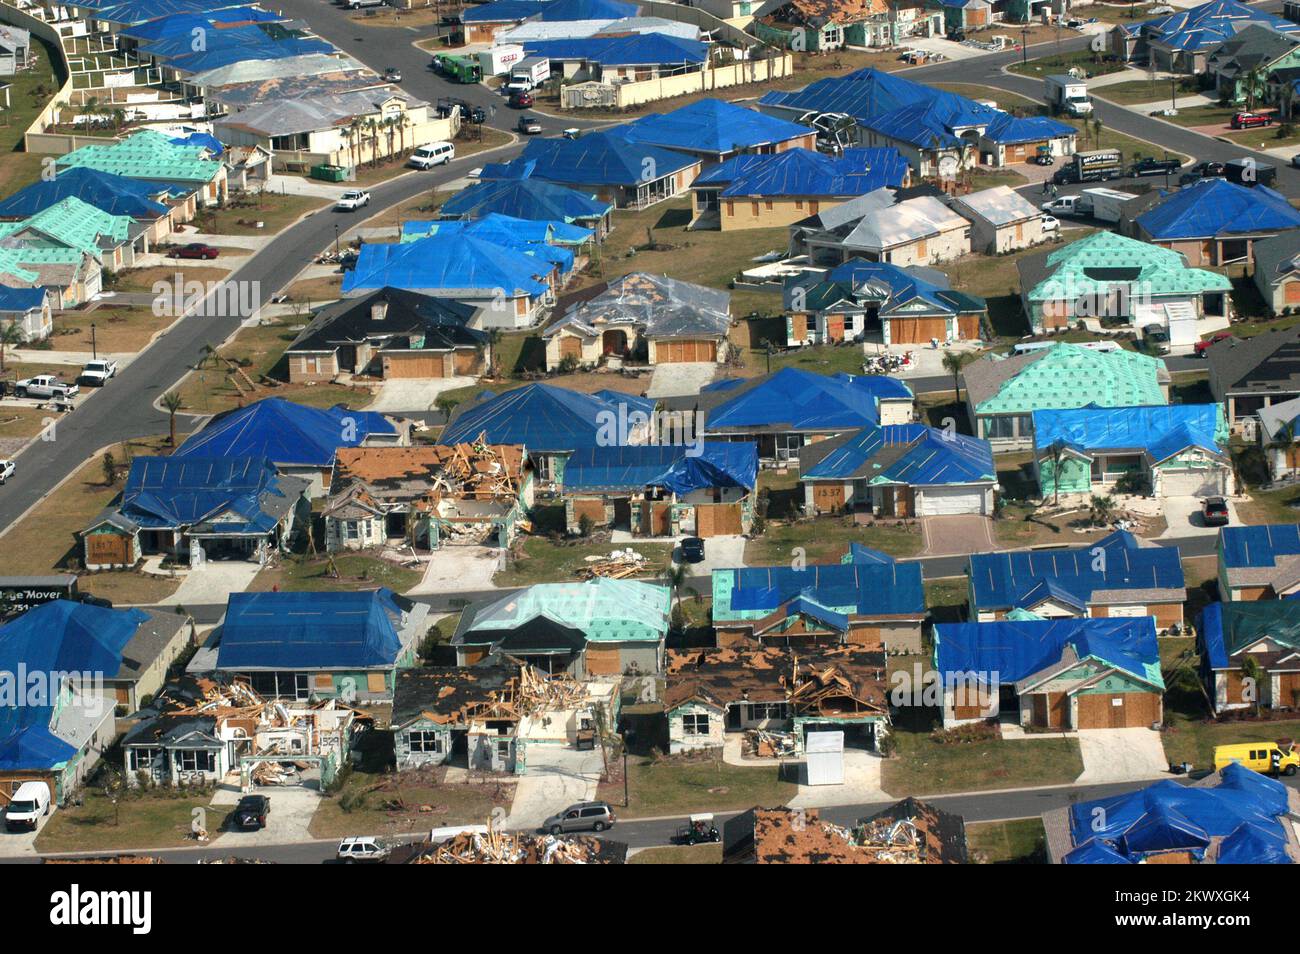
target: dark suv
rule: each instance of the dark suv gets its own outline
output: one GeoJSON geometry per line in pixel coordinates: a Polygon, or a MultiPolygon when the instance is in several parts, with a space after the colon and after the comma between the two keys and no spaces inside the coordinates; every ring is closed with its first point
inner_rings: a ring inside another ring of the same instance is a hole
{"type": "Polygon", "coordinates": [[[242,830],[257,830],[265,828],[270,810],[270,798],[262,795],[246,795],[240,799],[233,813],[233,821],[235,826],[242,830]]]}
{"type": "Polygon", "coordinates": [[[1205,498],[1202,507],[1203,522],[1205,526],[1226,526],[1229,522],[1229,511],[1226,501],[1223,497],[1213,496],[1205,498]]]}

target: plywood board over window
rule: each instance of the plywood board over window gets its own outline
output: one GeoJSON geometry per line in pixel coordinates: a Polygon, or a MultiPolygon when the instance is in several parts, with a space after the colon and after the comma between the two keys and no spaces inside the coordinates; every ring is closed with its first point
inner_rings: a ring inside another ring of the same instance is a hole
{"type": "Polygon", "coordinates": [[[375,693],[381,693],[387,690],[387,683],[385,673],[381,672],[371,672],[367,674],[367,691],[375,693]]]}

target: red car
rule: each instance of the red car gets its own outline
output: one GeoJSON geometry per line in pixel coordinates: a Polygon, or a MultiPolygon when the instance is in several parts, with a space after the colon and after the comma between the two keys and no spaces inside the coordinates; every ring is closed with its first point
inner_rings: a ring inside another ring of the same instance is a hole
{"type": "Polygon", "coordinates": [[[1273,116],[1265,114],[1244,112],[1232,115],[1230,126],[1234,129],[1243,129],[1268,126],[1273,123],[1273,116]]]}
{"type": "Polygon", "coordinates": [[[217,258],[219,254],[219,249],[202,243],[191,243],[174,249],[169,252],[169,257],[184,259],[191,259],[212,260],[217,258]]]}
{"type": "Polygon", "coordinates": [[[1207,339],[1196,342],[1194,346],[1194,352],[1197,357],[1207,357],[1208,349],[1213,345],[1233,337],[1230,331],[1220,331],[1207,339]]]}
{"type": "Polygon", "coordinates": [[[514,93],[509,97],[508,104],[510,108],[520,109],[529,108],[534,106],[534,99],[532,93],[525,91],[519,91],[514,93]]]}

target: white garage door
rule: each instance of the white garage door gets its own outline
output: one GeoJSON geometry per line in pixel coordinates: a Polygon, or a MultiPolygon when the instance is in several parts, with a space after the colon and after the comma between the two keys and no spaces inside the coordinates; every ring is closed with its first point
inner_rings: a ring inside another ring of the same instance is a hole
{"type": "Polygon", "coordinates": [[[921,515],[983,514],[984,493],[976,488],[957,487],[953,488],[927,488],[922,491],[919,511],[921,515]]]}
{"type": "Polygon", "coordinates": [[[1217,469],[1196,469],[1194,470],[1173,470],[1163,471],[1161,481],[1163,496],[1197,496],[1218,495],[1224,493],[1224,471],[1217,469]]]}

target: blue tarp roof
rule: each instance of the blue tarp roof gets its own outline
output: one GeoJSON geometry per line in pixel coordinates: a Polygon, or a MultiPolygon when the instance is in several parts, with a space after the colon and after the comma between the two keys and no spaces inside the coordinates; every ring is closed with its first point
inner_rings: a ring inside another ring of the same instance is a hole
{"type": "Polygon", "coordinates": [[[210,35],[219,37],[241,31],[240,37],[231,36],[230,41],[204,51],[175,56],[167,61],[165,65],[187,73],[196,74],[247,61],[270,61],[316,53],[329,54],[335,52],[335,47],[325,41],[307,38],[289,37],[274,41],[254,27],[240,28],[217,31],[210,35]],[[261,40],[253,39],[252,33],[262,36],[261,40]]]}
{"type": "Polygon", "coordinates": [[[497,213],[522,219],[574,222],[580,220],[599,219],[612,211],[613,205],[587,194],[548,182],[526,178],[519,179],[484,179],[449,198],[439,210],[442,217],[475,219],[497,213]]]}
{"type": "Polygon", "coordinates": [[[1233,0],[1214,0],[1208,3],[1133,25],[1126,25],[1127,32],[1140,33],[1156,39],[1176,50],[1204,50],[1221,44],[1252,23],[1262,25],[1282,33],[1293,34],[1300,30],[1300,25],[1263,10],[1255,9],[1233,0]]]}
{"type": "Polygon", "coordinates": [[[389,286],[451,297],[492,297],[502,290],[511,298],[521,294],[536,298],[547,293],[549,287],[545,280],[552,270],[551,252],[537,246],[534,252],[505,246],[463,234],[455,242],[434,238],[405,243],[365,243],[361,248],[355,267],[344,276],[343,293],[389,286]]]}
{"type": "Polygon", "coordinates": [[[402,223],[401,240],[404,243],[436,237],[447,243],[459,242],[464,237],[479,239],[545,261],[565,275],[572,270],[575,258],[571,250],[550,243],[550,232],[540,223],[529,220],[518,220],[520,227],[507,227],[499,221],[475,220],[440,220],[402,223]]]}
{"type": "Polygon", "coordinates": [[[1137,539],[1128,531],[1117,531],[1098,541],[1073,548],[974,554],[969,561],[975,609],[1009,608],[1027,605],[1026,597],[1046,581],[1069,593],[1078,602],[1089,602],[1095,590],[1183,589],[1185,584],[1178,548],[1162,546],[1139,546],[1137,539]],[[1100,547],[1105,551],[1105,560],[1098,560],[1093,551],[1100,547]]]}
{"type": "Polygon", "coordinates": [[[888,564],[895,562],[895,558],[881,551],[856,543],[850,543],[849,550],[841,559],[841,563],[888,564]]]}
{"type": "Polygon", "coordinates": [[[803,598],[833,611],[848,610],[856,614],[912,616],[925,613],[925,606],[920,563],[910,562],[863,562],[825,565],[808,565],[802,569],[786,566],[759,567],[719,570],[713,572],[734,575],[730,603],[730,610],[771,612],[792,600],[803,598]]]}
{"type": "Polygon", "coordinates": [[[920,486],[979,483],[997,480],[991,445],[988,441],[962,434],[950,433],[921,424],[870,426],[853,435],[812,466],[801,471],[800,480],[867,478],[870,483],[898,483],[920,486]],[[882,453],[885,457],[885,463],[872,463],[882,453]]]}
{"type": "Polygon", "coordinates": [[[1136,223],[1155,240],[1238,235],[1276,231],[1300,227],[1300,213],[1282,195],[1262,185],[1248,187],[1220,178],[1206,178],[1176,190],[1135,219],[1136,223]]]}
{"type": "Polygon", "coordinates": [[[1146,451],[1157,464],[1190,447],[1200,448],[1212,454],[1226,453],[1227,429],[1220,403],[1103,408],[1090,404],[1082,408],[1038,410],[1032,411],[1035,450],[1040,457],[1057,443],[1086,454],[1104,450],[1127,449],[1146,451]]]}
{"type": "Polygon", "coordinates": [[[1275,827],[1269,828],[1247,823],[1241,826],[1221,842],[1217,858],[1217,864],[1293,864],[1286,850],[1287,842],[1284,835],[1275,827]]]}
{"type": "Polygon", "coordinates": [[[171,14],[182,13],[202,14],[212,10],[237,7],[242,4],[228,0],[130,0],[126,2],[113,2],[78,3],[78,6],[88,6],[97,11],[94,19],[105,22],[129,25],[143,23],[171,14]]]}
{"type": "Polygon", "coordinates": [[[225,149],[224,145],[214,136],[208,133],[197,132],[181,137],[171,138],[168,142],[177,145],[207,148],[214,157],[223,156],[225,149]]]}
{"type": "Polygon", "coordinates": [[[793,309],[795,294],[802,295],[807,309],[823,310],[845,300],[860,304],[874,301],[881,316],[897,315],[904,317],[926,314],[954,316],[964,313],[978,313],[987,309],[987,302],[982,298],[952,289],[945,284],[946,276],[921,266],[900,267],[889,262],[873,262],[860,258],[852,258],[827,272],[808,271],[787,278],[783,284],[783,303],[789,311],[793,309]]]}
{"type": "Polygon", "coordinates": [[[1066,646],[1072,647],[1080,659],[1092,657],[1163,689],[1159,666],[1159,652],[1154,621],[1151,617],[1136,618],[1078,618],[937,624],[934,628],[935,666],[946,682],[962,674],[974,673],[978,678],[995,676],[1002,685],[1015,683],[1060,662],[1066,646]]]}
{"type": "Polygon", "coordinates": [[[534,383],[488,397],[475,403],[459,405],[439,439],[446,444],[474,441],[485,431],[487,442],[494,444],[523,444],[529,452],[548,453],[572,451],[580,448],[596,446],[603,421],[616,421],[642,407],[636,398],[621,402],[542,383],[534,383]]]}
{"type": "Polygon", "coordinates": [[[236,671],[267,669],[370,669],[392,667],[402,651],[400,631],[403,614],[411,605],[386,588],[371,591],[231,593],[221,631],[216,664],[217,670],[236,671]]]}
{"type": "Polygon", "coordinates": [[[25,312],[42,308],[48,290],[43,286],[31,288],[15,288],[7,286],[0,286],[0,312],[10,313],[15,312],[25,312]]]}
{"type": "MultiPolygon", "coordinates": [[[[493,212],[472,220],[463,226],[466,234],[504,245],[552,244],[557,245],[581,245],[594,237],[594,230],[570,224],[562,221],[520,218],[493,212]]],[[[403,222],[401,226],[401,241],[429,236],[460,222],[422,220],[403,222]]],[[[570,268],[573,259],[569,256],[570,268]]]]}
{"type": "Polygon", "coordinates": [[[151,41],[179,35],[193,36],[194,29],[206,29],[215,24],[246,22],[278,22],[284,18],[276,13],[247,6],[205,12],[204,14],[182,13],[174,14],[124,28],[120,35],[143,41],[151,41]]]}
{"type": "Polygon", "coordinates": [[[139,181],[85,167],[76,167],[60,173],[51,180],[36,182],[0,200],[0,218],[10,219],[30,217],[67,198],[73,197],[111,214],[151,220],[167,214],[168,206],[149,197],[162,190],[139,181]]]}
{"type": "Polygon", "coordinates": [[[152,528],[188,527],[213,520],[215,526],[232,533],[268,533],[278,524],[279,517],[263,510],[265,496],[284,497],[274,465],[262,457],[209,457],[178,453],[172,457],[137,457],[132,462],[120,505],[120,512],[141,527],[152,528]]]}
{"type": "Polygon", "coordinates": [[[354,411],[340,405],[328,409],[310,408],[274,396],[218,417],[184,442],[172,457],[194,456],[213,457],[219,456],[264,458],[278,465],[305,465],[325,467],[332,465],[337,447],[360,446],[370,435],[395,435],[395,428],[383,415],[376,412],[354,411]]]}
{"type": "Polygon", "coordinates": [[[552,61],[585,61],[597,63],[605,67],[643,65],[686,64],[700,64],[708,61],[708,46],[701,41],[657,33],[638,33],[622,36],[597,36],[581,38],[546,40],[523,40],[526,55],[545,58],[552,61]]]}
{"type": "MultiPolygon", "coordinates": [[[[139,609],[112,609],[64,600],[57,600],[37,606],[0,628],[0,671],[16,675],[23,666],[28,673],[102,673],[107,679],[116,676],[122,666],[122,652],[148,616],[139,609]]],[[[54,699],[42,706],[33,698],[31,704],[0,706],[0,770],[50,769],[73,757],[78,747],[52,734],[50,726],[55,713],[54,699]]]]}
{"type": "Polygon", "coordinates": [[[1300,555],[1300,526],[1293,524],[1282,524],[1222,527],[1220,531],[1220,552],[1224,565],[1229,568],[1267,568],[1276,566],[1278,558],[1300,555]]]}
{"type": "Polygon", "coordinates": [[[727,381],[701,389],[703,394],[736,389],[740,393],[714,407],[708,414],[705,424],[708,433],[726,430],[743,431],[747,428],[788,425],[790,429],[843,430],[873,425],[878,422],[878,400],[912,397],[911,391],[899,380],[882,376],[853,376],[841,374],[830,377],[795,368],[785,368],[755,381],[727,381]]]}
{"type": "Polygon", "coordinates": [[[471,7],[462,11],[459,15],[462,23],[493,23],[521,21],[539,13],[550,4],[551,0],[497,0],[489,3],[471,7]]]}
{"type": "Polygon", "coordinates": [[[1222,770],[1219,783],[1211,787],[1182,785],[1167,779],[1138,791],[1076,804],[1068,810],[1072,841],[1081,846],[1094,839],[1102,840],[1114,851],[1136,862],[1148,855],[1170,850],[1189,850],[1200,858],[1208,838],[1222,838],[1220,863],[1251,863],[1250,852],[1261,850],[1261,863],[1283,863],[1276,846],[1286,838],[1281,828],[1288,804],[1287,788],[1282,784],[1234,763],[1222,770]],[[1222,850],[1230,846],[1227,859],[1222,858],[1222,850]]]}
{"type": "Polygon", "coordinates": [[[1098,839],[1092,839],[1068,852],[1062,859],[1062,864],[1131,864],[1132,862],[1105,842],[1098,839]]]}
{"type": "Polygon", "coordinates": [[[665,114],[650,114],[624,126],[624,133],[629,140],[667,148],[720,154],[770,144],[783,142],[814,132],[811,128],[774,117],[726,101],[710,98],[696,101],[665,114]]]}
{"type": "Polygon", "coordinates": [[[622,0],[556,0],[546,5],[542,12],[542,21],[614,20],[636,16],[638,8],[634,3],[622,2],[622,0]]]}
{"type": "Polygon", "coordinates": [[[699,489],[737,487],[752,490],[756,485],[758,465],[757,447],[754,443],[704,441],[698,447],[699,453],[693,456],[688,446],[632,445],[598,445],[577,450],[565,464],[562,481],[564,492],[634,490],[661,485],[680,496],[699,489]]]}
{"type": "Polygon", "coordinates": [[[646,169],[652,169],[655,180],[694,165],[698,160],[680,153],[629,141],[615,131],[588,132],[576,139],[533,139],[528,143],[520,157],[507,165],[513,167],[532,162],[532,177],[563,184],[636,186],[646,182],[646,169]]]}
{"type": "Polygon", "coordinates": [[[909,166],[903,156],[893,147],[845,149],[841,156],[833,157],[802,148],[789,149],[776,154],[744,154],[725,161],[701,174],[693,185],[723,185],[721,196],[859,196],[883,187],[901,187],[907,179],[909,166]]]}

